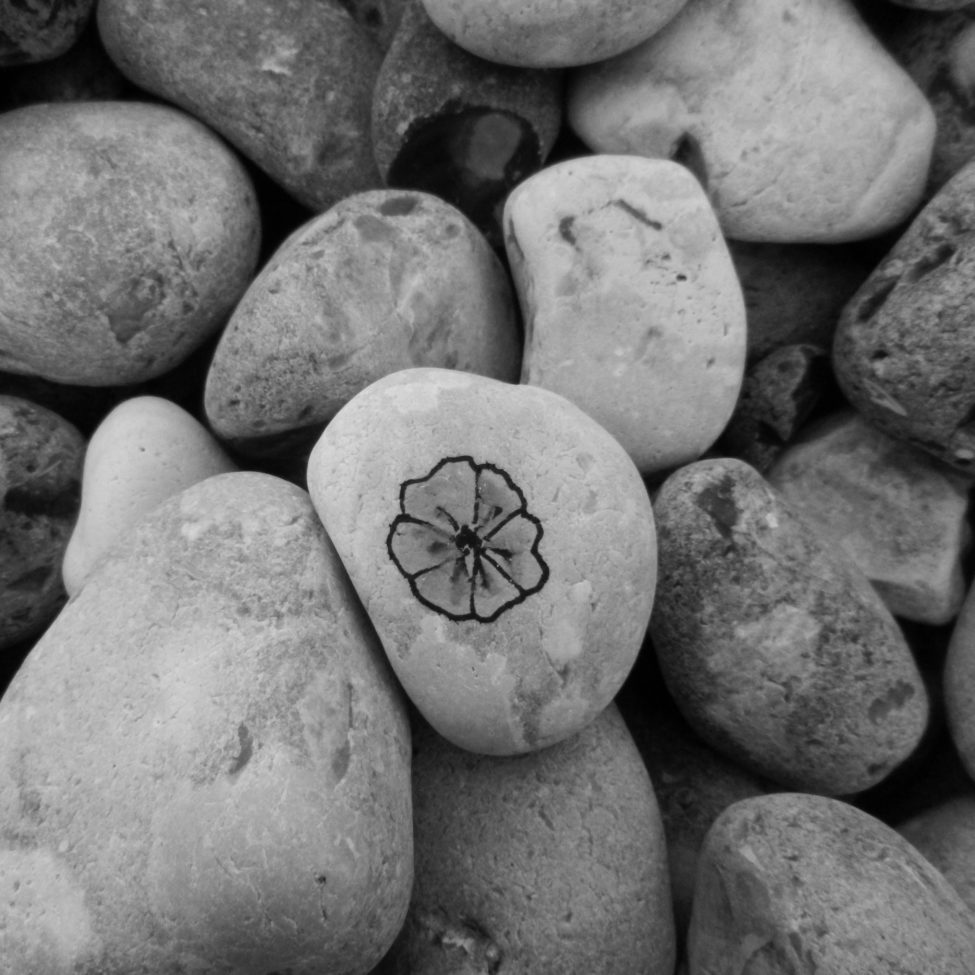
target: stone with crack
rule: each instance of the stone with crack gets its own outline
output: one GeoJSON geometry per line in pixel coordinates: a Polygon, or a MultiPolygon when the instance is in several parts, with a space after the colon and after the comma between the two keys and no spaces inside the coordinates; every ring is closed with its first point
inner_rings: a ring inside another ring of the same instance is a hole
{"type": "Polygon", "coordinates": [[[596,155],[557,163],[526,179],[509,195],[504,212],[505,244],[525,323],[526,337],[522,381],[551,390],[575,402],[617,438],[645,475],[698,459],[716,439],[732,414],[741,386],[746,356],[746,316],[741,288],[714,213],[698,182],[678,163],[627,156],[596,155]]]}
{"type": "Polygon", "coordinates": [[[875,236],[904,222],[920,203],[932,151],[936,123],[930,106],[910,77],[880,46],[848,0],[691,0],[663,30],[620,56],[570,72],[567,105],[568,123],[593,151],[686,159],[704,182],[727,237],[758,242],[833,243],[875,236]]]}
{"type": "Polygon", "coordinates": [[[832,351],[833,368],[841,388],[851,405],[885,433],[922,449],[960,471],[975,474],[975,227],[975,165],[973,161],[960,170],[927,204],[845,306],[836,329],[832,351]]]}
{"type": "Polygon", "coordinates": [[[517,754],[545,747],[578,732],[609,704],[634,662],[647,626],[656,580],[656,547],[650,499],[634,464],[611,435],[569,401],[549,391],[452,370],[407,369],[378,380],[353,398],[328,425],[308,459],[308,482],[313,501],[374,624],[397,676],[417,708],[442,735],[460,747],[493,755],[517,754]]]}

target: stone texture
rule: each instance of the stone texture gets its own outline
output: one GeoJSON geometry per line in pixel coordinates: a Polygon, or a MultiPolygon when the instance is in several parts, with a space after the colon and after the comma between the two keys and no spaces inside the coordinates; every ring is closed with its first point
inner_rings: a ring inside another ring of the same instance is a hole
{"type": "Polygon", "coordinates": [[[298,229],[270,258],[236,307],[218,343],[207,376],[204,403],[207,417],[216,433],[247,452],[266,437],[301,430],[317,438],[326,422],[356,393],[383,376],[400,369],[424,366],[465,370],[512,382],[517,379],[522,352],[514,297],[503,265],[475,227],[453,206],[429,194],[412,191],[378,190],[352,195],[298,229]]]}
{"type": "Polygon", "coordinates": [[[68,595],[74,596],[115,542],[161,502],[207,477],[236,470],[237,466],[203,425],[179,406],[160,397],[138,396],[122,402],[102,421],[92,435],[85,454],[79,513],[64,553],[62,576],[68,595]]]}
{"type": "Polygon", "coordinates": [[[660,580],[650,630],[665,681],[684,717],[708,744],[743,766],[786,787],[835,795],[857,793],[881,781],[916,749],[927,724],[929,705],[924,683],[897,624],[860,570],[805,522],[759,474],[741,461],[719,458],[687,465],[666,479],[653,502],[659,537],[660,580]]]}
{"type": "Polygon", "coordinates": [[[377,381],[353,398],[333,419],[311,453],[307,480],[315,506],[340,554],[404,688],[424,717],[454,745],[489,755],[514,754],[544,748],[581,730],[612,700],[636,658],[650,615],[656,578],[656,546],[649,496],[632,461],[610,434],[564,398],[545,390],[450,370],[409,369],[377,381]]]}
{"type": "Polygon", "coordinates": [[[750,968],[756,972],[827,972],[831,975],[890,975],[895,972],[937,975],[968,975],[975,952],[975,918],[942,875],[898,833],[868,814],[839,801],[811,795],[785,793],[741,801],[725,811],[712,828],[705,845],[690,932],[689,975],[738,975],[750,968]]]}
{"type": "Polygon", "coordinates": [[[850,403],[882,431],[922,449],[962,471],[975,472],[975,315],[975,162],[960,170],[918,215],[843,310],[834,339],[832,361],[839,384],[850,403]]]}
{"type": "Polygon", "coordinates": [[[0,650],[41,633],[59,611],[67,597],[61,579],[60,566],[78,509],[81,474],[86,442],[77,429],[60,415],[20,397],[0,395],[0,650]]]}
{"type": "Polygon", "coordinates": [[[567,121],[594,152],[688,158],[705,185],[726,235],[739,240],[796,243],[833,243],[871,237],[905,222],[921,201],[935,133],[934,114],[920,90],[876,41],[847,0],[693,0],[658,34],[622,55],[570,73],[567,121]]]}
{"type": "Polygon", "coordinates": [[[244,0],[209,0],[205,5],[186,0],[102,0],[97,9],[98,26],[108,52],[123,73],[138,86],[186,110],[215,130],[305,206],[322,211],[347,195],[381,185],[373,159],[369,132],[372,91],[382,58],[377,43],[338,0],[279,0],[272,5],[248,3],[244,0]]]}
{"type": "Polygon", "coordinates": [[[957,615],[965,594],[963,563],[972,537],[967,520],[969,483],[963,477],[922,452],[875,429],[854,411],[843,411],[806,430],[801,441],[786,448],[767,475],[769,481],[828,541],[841,548],[860,567],[894,615],[933,625],[947,624],[957,615]]]}
{"type": "Polygon", "coordinates": [[[676,163],[628,156],[591,156],[554,164],[519,185],[509,196],[504,219],[506,248],[527,331],[521,381],[551,390],[575,402],[618,439],[644,475],[697,459],[717,438],[730,417],[741,386],[745,360],[746,320],[740,286],[713,212],[697,181],[676,163]]]}
{"type": "Polygon", "coordinates": [[[946,717],[951,738],[960,759],[970,777],[975,780],[975,604],[974,589],[970,587],[951,633],[943,668],[942,685],[946,717]]]}
{"type": "Polygon", "coordinates": [[[94,0],[0,0],[0,67],[47,61],[67,52],[78,39],[88,22],[94,8],[94,0]]]}

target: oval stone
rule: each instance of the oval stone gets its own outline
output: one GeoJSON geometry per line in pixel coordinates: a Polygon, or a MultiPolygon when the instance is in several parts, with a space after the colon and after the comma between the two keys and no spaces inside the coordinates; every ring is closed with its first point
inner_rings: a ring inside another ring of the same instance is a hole
{"type": "Polygon", "coordinates": [[[353,398],[333,419],[311,453],[307,478],[313,501],[363,601],[399,679],[418,709],[443,736],[460,747],[496,756],[540,749],[581,730],[610,702],[632,666],[647,627],[656,579],[656,545],[649,496],[631,459],[604,429],[561,396],[535,387],[513,385],[458,371],[410,368],[378,381],[353,398]]]}

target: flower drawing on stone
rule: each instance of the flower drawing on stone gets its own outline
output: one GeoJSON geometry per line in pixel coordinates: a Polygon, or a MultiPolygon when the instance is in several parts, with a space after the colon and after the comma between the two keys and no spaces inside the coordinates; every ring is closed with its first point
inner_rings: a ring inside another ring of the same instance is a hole
{"type": "Polygon", "coordinates": [[[386,543],[390,557],[409,584],[412,593],[425,606],[455,621],[476,620],[485,623],[495,621],[502,613],[542,589],[550,572],[538,550],[544,531],[538,519],[527,511],[525,495],[504,470],[490,463],[476,463],[469,455],[441,459],[426,476],[403,481],[399,494],[400,512],[391,524],[386,543]]]}

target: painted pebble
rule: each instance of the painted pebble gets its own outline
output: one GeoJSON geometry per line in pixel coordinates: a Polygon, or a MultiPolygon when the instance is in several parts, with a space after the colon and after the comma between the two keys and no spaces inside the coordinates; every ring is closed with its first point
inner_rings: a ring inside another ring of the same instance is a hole
{"type": "Polygon", "coordinates": [[[932,150],[936,120],[926,99],[904,70],[878,45],[848,0],[691,0],[665,29],[617,58],[571,72],[567,104],[568,123],[593,151],[658,157],[693,156],[726,235],[740,240],[797,243],[833,243],[869,237],[893,228],[909,217],[921,200],[932,150]]]}
{"type": "Polygon", "coordinates": [[[698,182],[678,163],[627,156],[593,156],[556,163],[514,188],[504,208],[505,243],[525,322],[526,338],[522,382],[550,389],[572,400],[620,440],[644,475],[697,459],[715,441],[731,415],[742,384],[746,347],[746,317],[741,289],[713,211],[698,182]]]}
{"type": "Polygon", "coordinates": [[[820,972],[832,975],[891,975],[896,972],[932,975],[969,975],[975,951],[975,918],[939,871],[893,829],[858,808],[838,800],[806,794],[781,793],[740,801],[725,811],[710,830],[702,856],[689,937],[689,975],[739,975],[744,972],[820,972]]]}
{"type": "Polygon", "coordinates": [[[303,205],[319,212],[347,195],[380,185],[369,138],[371,96],[382,57],[377,44],[339,0],[277,0],[272,4],[243,4],[237,0],[209,0],[204,5],[190,0],[101,0],[96,11],[99,30],[110,56],[133,83],[194,115],[221,135],[303,205]]]}
{"type": "Polygon", "coordinates": [[[350,401],[330,423],[309,457],[308,482],[312,499],[364,603],[400,681],[419,710],[442,735],[459,747],[496,756],[543,748],[581,730],[612,700],[636,658],[649,619],[656,579],[655,534],[648,494],[630,458],[609,434],[570,402],[549,391],[449,370],[410,369],[379,380],[350,401]]]}
{"type": "Polygon", "coordinates": [[[801,441],[786,448],[767,474],[768,482],[828,540],[840,548],[859,566],[895,616],[934,625],[946,624],[956,617],[966,593],[962,563],[972,536],[967,521],[969,484],[963,477],[922,452],[877,430],[853,411],[843,411],[805,430],[801,441]]]}
{"type": "Polygon", "coordinates": [[[429,194],[412,191],[376,190],[350,196],[297,230],[270,259],[240,301],[218,343],[206,380],[205,409],[215,433],[246,450],[248,442],[283,432],[310,428],[316,438],[327,421],[354,395],[383,375],[413,366],[456,368],[515,382],[522,352],[514,299],[503,264],[471,222],[453,206],[429,194]]]}
{"type": "Polygon", "coordinates": [[[105,418],[92,435],[85,455],[79,514],[64,554],[63,577],[66,590],[73,597],[81,588],[97,563],[118,539],[158,504],[187,487],[210,476],[238,469],[212,434],[185,410],[168,400],[148,395],[126,399],[105,418]]]}
{"type": "Polygon", "coordinates": [[[837,327],[832,352],[834,373],[849,402],[876,426],[893,437],[905,440],[964,472],[975,473],[975,237],[975,161],[958,172],[924,208],[844,308],[837,327]]]}
{"type": "Polygon", "coordinates": [[[684,0],[516,0],[422,0],[429,16],[452,41],[474,54],[489,61],[526,67],[555,68],[601,61],[637,44],[661,29],[682,8],[684,0]]]}
{"type": "Polygon", "coordinates": [[[249,282],[257,260],[260,226],[253,185],[239,160],[214,133],[184,113],[168,106],[136,102],[76,102],[32,105],[0,115],[0,172],[5,188],[0,205],[0,369],[80,385],[119,385],[138,382],[171,370],[220,328],[249,282]]]}
{"type": "Polygon", "coordinates": [[[504,972],[513,975],[537,975],[542,972],[578,975],[673,975],[675,943],[663,826],[653,787],[632,740],[615,707],[610,705],[592,724],[571,739],[531,755],[502,759],[477,755],[454,747],[426,727],[415,732],[413,774],[415,811],[416,883],[407,922],[388,962],[390,970],[422,975],[504,972]]]}
{"type": "Polygon", "coordinates": [[[134,972],[340,972],[365,975],[387,950],[406,915],[413,875],[409,729],[404,702],[339,562],[304,491],[266,474],[230,473],[199,483],[155,509],[105,560],[32,650],[0,703],[0,949],[7,970],[33,975],[130,975],[134,972]]]}
{"type": "Polygon", "coordinates": [[[739,460],[717,459],[688,464],[665,480],[653,504],[659,532],[660,577],[650,632],[667,686],[688,722],[714,748],[758,774],[791,788],[839,796],[859,792],[881,781],[915,749],[927,724],[929,707],[926,689],[899,627],[861,571],[834,545],[821,538],[754,469],[739,460]]]}
{"type": "Polygon", "coordinates": [[[0,650],[41,633],[57,614],[67,597],[61,579],[60,566],[78,510],[85,441],[77,429],[60,415],[21,397],[0,395],[0,650]]]}

